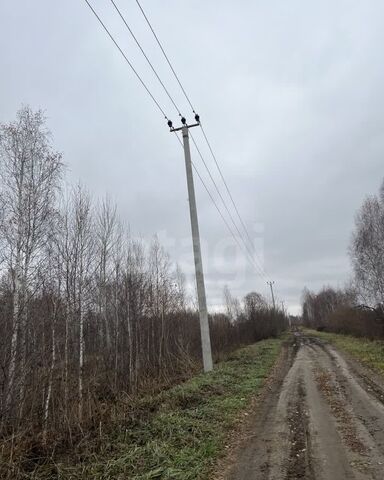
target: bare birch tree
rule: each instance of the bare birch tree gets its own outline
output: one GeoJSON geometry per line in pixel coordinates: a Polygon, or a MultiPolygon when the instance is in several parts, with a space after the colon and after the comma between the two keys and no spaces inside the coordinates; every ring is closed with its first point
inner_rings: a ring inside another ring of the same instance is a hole
{"type": "Polygon", "coordinates": [[[3,220],[1,224],[1,235],[4,242],[8,268],[11,273],[12,283],[12,327],[5,406],[7,412],[15,395],[16,378],[18,381],[19,408],[25,386],[26,370],[26,340],[28,324],[28,298],[31,293],[40,257],[44,248],[51,219],[55,206],[55,199],[59,184],[62,170],[61,155],[51,149],[49,134],[45,127],[45,120],[42,111],[33,112],[29,107],[24,107],[18,112],[16,121],[0,126],[0,171],[2,187],[1,198],[3,209],[3,220]]]}
{"type": "Polygon", "coordinates": [[[356,282],[360,293],[366,303],[373,305],[384,303],[384,181],[381,187],[379,196],[373,196],[366,199],[356,217],[355,226],[350,249],[350,253],[354,269],[356,282]]]}
{"type": "Polygon", "coordinates": [[[78,339],[77,344],[78,348],[72,355],[77,351],[78,357],[78,415],[80,422],[83,417],[84,375],[85,351],[85,315],[91,304],[92,291],[94,284],[94,276],[96,271],[95,252],[94,224],[92,214],[90,196],[82,186],[78,185],[72,192],[70,197],[65,204],[65,209],[62,214],[61,233],[59,240],[59,245],[66,295],[65,332],[65,404],[69,403],[69,361],[71,354],[69,349],[71,334],[75,331],[78,339]]]}
{"type": "Polygon", "coordinates": [[[73,207],[72,229],[73,255],[73,289],[74,311],[78,322],[79,348],[78,388],[79,400],[78,410],[80,422],[83,418],[84,384],[85,339],[84,334],[85,313],[90,301],[90,292],[92,288],[91,278],[94,271],[94,244],[92,236],[92,227],[91,202],[90,197],[83,187],[79,186],[73,191],[72,197],[73,207]]]}
{"type": "Polygon", "coordinates": [[[96,216],[96,232],[98,264],[98,291],[97,300],[101,317],[103,322],[103,335],[107,350],[112,351],[112,333],[113,324],[109,321],[108,310],[108,287],[112,280],[112,264],[115,247],[118,240],[118,228],[116,206],[113,206],[109,198],[107,196],[100,204],[96,216]]]}
{"type": "Polygon", "coordinates": [[[49,414],[51,401],[53,394],[53,383],[54,371],[56,366],[57,348],[56,330],[60,307],[62,302],[62,290],[61,285],[62,281],[61,262],[61,258],[57,242],[57,226],[53,230],[52,234],[49,239],[47,246],[47,267],[43,281],[43,293],[46,297],[49,303],[50,309],[50,321],[51,325],[50,340],[50,354],[48,371],[49,371],[43,409],[44,410],[43,427],[43,443],[47,444],[47,438],[49,414]]]}

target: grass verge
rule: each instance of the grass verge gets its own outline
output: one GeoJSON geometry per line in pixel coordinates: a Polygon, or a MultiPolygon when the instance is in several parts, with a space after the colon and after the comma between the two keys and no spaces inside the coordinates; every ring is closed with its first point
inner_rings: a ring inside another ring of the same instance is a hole
{"type": "Polygon", "coordinates": [[[95,452],[91,443],[88,450],[65,461],[57,459],[35,469],[31,476],[22,478],[46,479],[51,478],[76,480],[85,479],[127,479],[134,480],[167,479],[191,480],[206,479],[213,465],[224,449],[224,444],[229,432],[234,426],[240,412],[245,409],[270,372],[279,354],[283,339],[268,339],[251,346],[241,349],[231,355],[228,360],[217,365],[212,373],[205,375],[198,375],[185,383],[151,397],[143,397],[136,405],[134,414],[126,412],[124,421],[116,422],[116,429],[111,429],[99,444],[103,445],[95,452]]]}
{"type": "Polygon", "coordinates": [[[348,353],[366,365],[372,368],[380,373],[384,374],[384,341],[375,340],[371,340],[364,338],[358,338],[347,335],[324,332],[320,332],[313,330],[306,329],[305,331],[309,334],[322,339],[332,344],[336,347],[348,353]]]}

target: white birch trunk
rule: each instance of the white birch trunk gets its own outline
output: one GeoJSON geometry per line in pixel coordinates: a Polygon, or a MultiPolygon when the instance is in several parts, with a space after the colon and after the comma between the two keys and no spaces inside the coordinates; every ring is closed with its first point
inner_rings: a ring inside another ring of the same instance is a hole
{"type": "Polygon", "coordinates": [[[43,443],[46,444],[47,440],[48,421],[49,415],[49,407],[51,399],[52,394],[53,374],[55,366],[56,360],[56,335],[55,331],[56,323],[56,312],[57,310],[56,303],[55,301],[54,313],[52,322],[51,341],[52,342],[51,349],[51,361],[47,391],[44,408],[43,439],[43,443]]]}
{"type": "Polygon", "coordinates": [[[82,305],[80,305],[79,318],[79,375],[78,379],[79,399],[79,408],[78,412],[79,414],[79,421],[81,422],[83,418],[83,387],[84,353],[84,318],[82,309],[82,305]]]}
{"type": "Polygon", "coordinates": [[[10,359],[8,371],[8,381],[5,405],[5,411],[8,413],[10,409],[12,402],[16,371],[17,353],[18,344],[19,326],[19,305],[20,287],[18,267],[16,267],[15,270],[14,289],[13,296],[12,331],[10,354],[10,359]]]}

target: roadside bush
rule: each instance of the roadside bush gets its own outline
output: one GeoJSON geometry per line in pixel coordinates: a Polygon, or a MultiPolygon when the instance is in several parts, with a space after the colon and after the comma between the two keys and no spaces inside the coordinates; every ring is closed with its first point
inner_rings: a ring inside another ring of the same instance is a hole
{"type": "Polygon", "coordinates": [[[380,339],[384,338],[384,323],[374,310],[354,308],[340,308],[331,314],[329,317],[326,330],[330,332],[346,334],[352,335],[358,337],[365,337],[371,339],[380,339]]]}

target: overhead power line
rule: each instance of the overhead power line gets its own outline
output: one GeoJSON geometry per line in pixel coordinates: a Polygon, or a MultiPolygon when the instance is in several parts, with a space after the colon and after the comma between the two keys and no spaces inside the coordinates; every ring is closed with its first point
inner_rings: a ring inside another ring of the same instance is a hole
{"type": "Polygon", "coordinates": [[[136,0],[136,2],[142,13],[155,39],[165,58],[169,66],[183,93],[191,108],[194,114],[195,113],[196,113],[190,100],[182,84],[165,51],[152,25],[138,0],[136,0]]]}
{"type": "MultiPolygon", "coordinates": [[[[219,214],[225,224],[231,235],[234,239],[239,247],[243,252],[246,256],[250,254],[245,253],[242,246],[233,231],[222,213],[215,200],[206,184],[203,179],[199,171],[194,163],[192,161],[192,165],[197,175],[203,186],[210,198],[212,202],[219,214]]],[[[255,268],[258,273],[259,273],[257,266],[251,261],[252,266],[255,268]]],[[[250,261],[249,259],[248,257],[248,261],[250,261]]]]}
{"type": "MultiPolygon", "coordinates": [[[[169,120],[163,109],[115,39],[107,27],[88,0],[84,0],[102,27],[132,70],[165,119],[169,120]]],[[[245,254],[259,273],[265,275],[262,265],[257,264],[232,215],[219,189],[205,160],[200,151],[194,138],[192,137],[193,142],[215,188],[229,216],[245,247],[245,254]]],[[[163,89],[180,116],[180,110],[165,85],[161,79],[152,63],[118,7],[114,0],[110,0],[135,42],[139,48],[163,89]]],[[[189,98],[166,53],[155,32],[139,1],[136,1],[159,46],[165,58],[186,98],[194,113],[196,113],[189,98]]],[[[244,253],[243,247],[234,233],[217,204],[194,163],[192,162],[193,167],[214,205],[220,215],[231,235],[244,253]]],[[[240,215],[213,151],[204,130],[201,125],[204,136],[214,160],[232,203],[250,242],[253,248],[252,242],[240,215]]],[[[176,136],[180,143],[180,137],[176,136]]]]}
{"type": "Polygon", "coordinates": [[[107,34],[121,54],[134,73],[137,78],[148,94],[156,106],[162,114],[167,121],[168,118],[164,111],[141,77],[128,58],[111,33],[107,27],[96,12],[88,0],[84,0],[107,34]]]}
{"type": "Polygon", "coordinates": [[[202,124],[200,123],[201,128],[202,132],[210,151],[225,187],[229,197],[239,219],[245,233],[253,249],[255,250],[251,237],[238,209],[227,183],[220,167],[215,154],[214,153],[210,143],[208,139],[202,124]]]}
{"type": "MultiPolygon", "coordinates": [[[[250,256],[253,260],[255,264],[259,263],[254,259],[253,254],[239,229],[221,193],[203,156],[191,132],[190,134],[191,138],[198,153],[204,165],[213,184],[223,204],[226,211],[240,238],[243,243],[245,248],[250,256]]],[[[258,268],[263,276],[264,274],[263,269],[261,265],[259,265],[258,268]]]]}
{"type": "Polygon", "coordinates": [[[134,40],[143,55],[162,87],[168,97],[176,110],[179,116],[181,116],[180,110],[163,82],[157,72],[149,58],[142,47],[136,36],[127,22],[124,16],[116,4],[114,0],[110,0],[115,9],[122,20],[125,26],[134,40]]]}
{"type": "MultiPolygon", "coordinates": [[[[235,202],[232,194],[226,181],[215,154],[209,141],[206,133],[201,122],[200,125],[204,137],[219,173],[237,216],[249,242],[265,274],[265,271],[262,263],[258,257],[251,237],[243,219],[235,202]]],[[[192,103],[190,99],[166,52],[155,31],[139,0],[135,0],[157,43],[173,74],[183,93],[193,112],[196,113],[192,103]]]]}
{"type": "MultiPolygon", "coordinates": [[[[155,75],[180,116],[180,110],[173,99],[157,72],[125,18],[114,0],[110,0],[113,6],[122,20],[125,26],[134,40],[155,75]]],[[[209,168],[198,147],[194,138],[191,133],[191,137],[196,149],[223,204],[229,216],[231,221],[239,235],[245,247],[252,257],[254,256],[238,227],[215,181],[209,168]]],[[[188,96],[167,55],[152,26],[139,1],[136,1],[157,42],[172,71],[182,90],[193,111],[193,107],[188,96]]],[[[216,158],[213,153],[212,149],[204,130],[202,129],[203,133],[216,164],[223,182],[229,195],[233,205],[242,225],[246,232],[248,239],[252,246],[252,241],[241,218],[229,189],[216,158]]],[[[260,270],[264,271],[260,261],[258,260],[260,270]]]]}
{"type": "MultiPolygon", "coordinates": [[[[211,200],[214,206],[227,228],[232,237],[235,241],[239,247],[242,252],[243,252],[257,272],[263,274],[257,265],[254,261],[253,257],[247,252],[239,241],[226,219],[217,203],[214,198],[203,178],[194,162],[191,160],[192,165],[198,177],[211,200]]],[[[175,131],[175,135],[178,141],[183,149],[183,145],[181,141],[176,132],[175,131]]]]}

